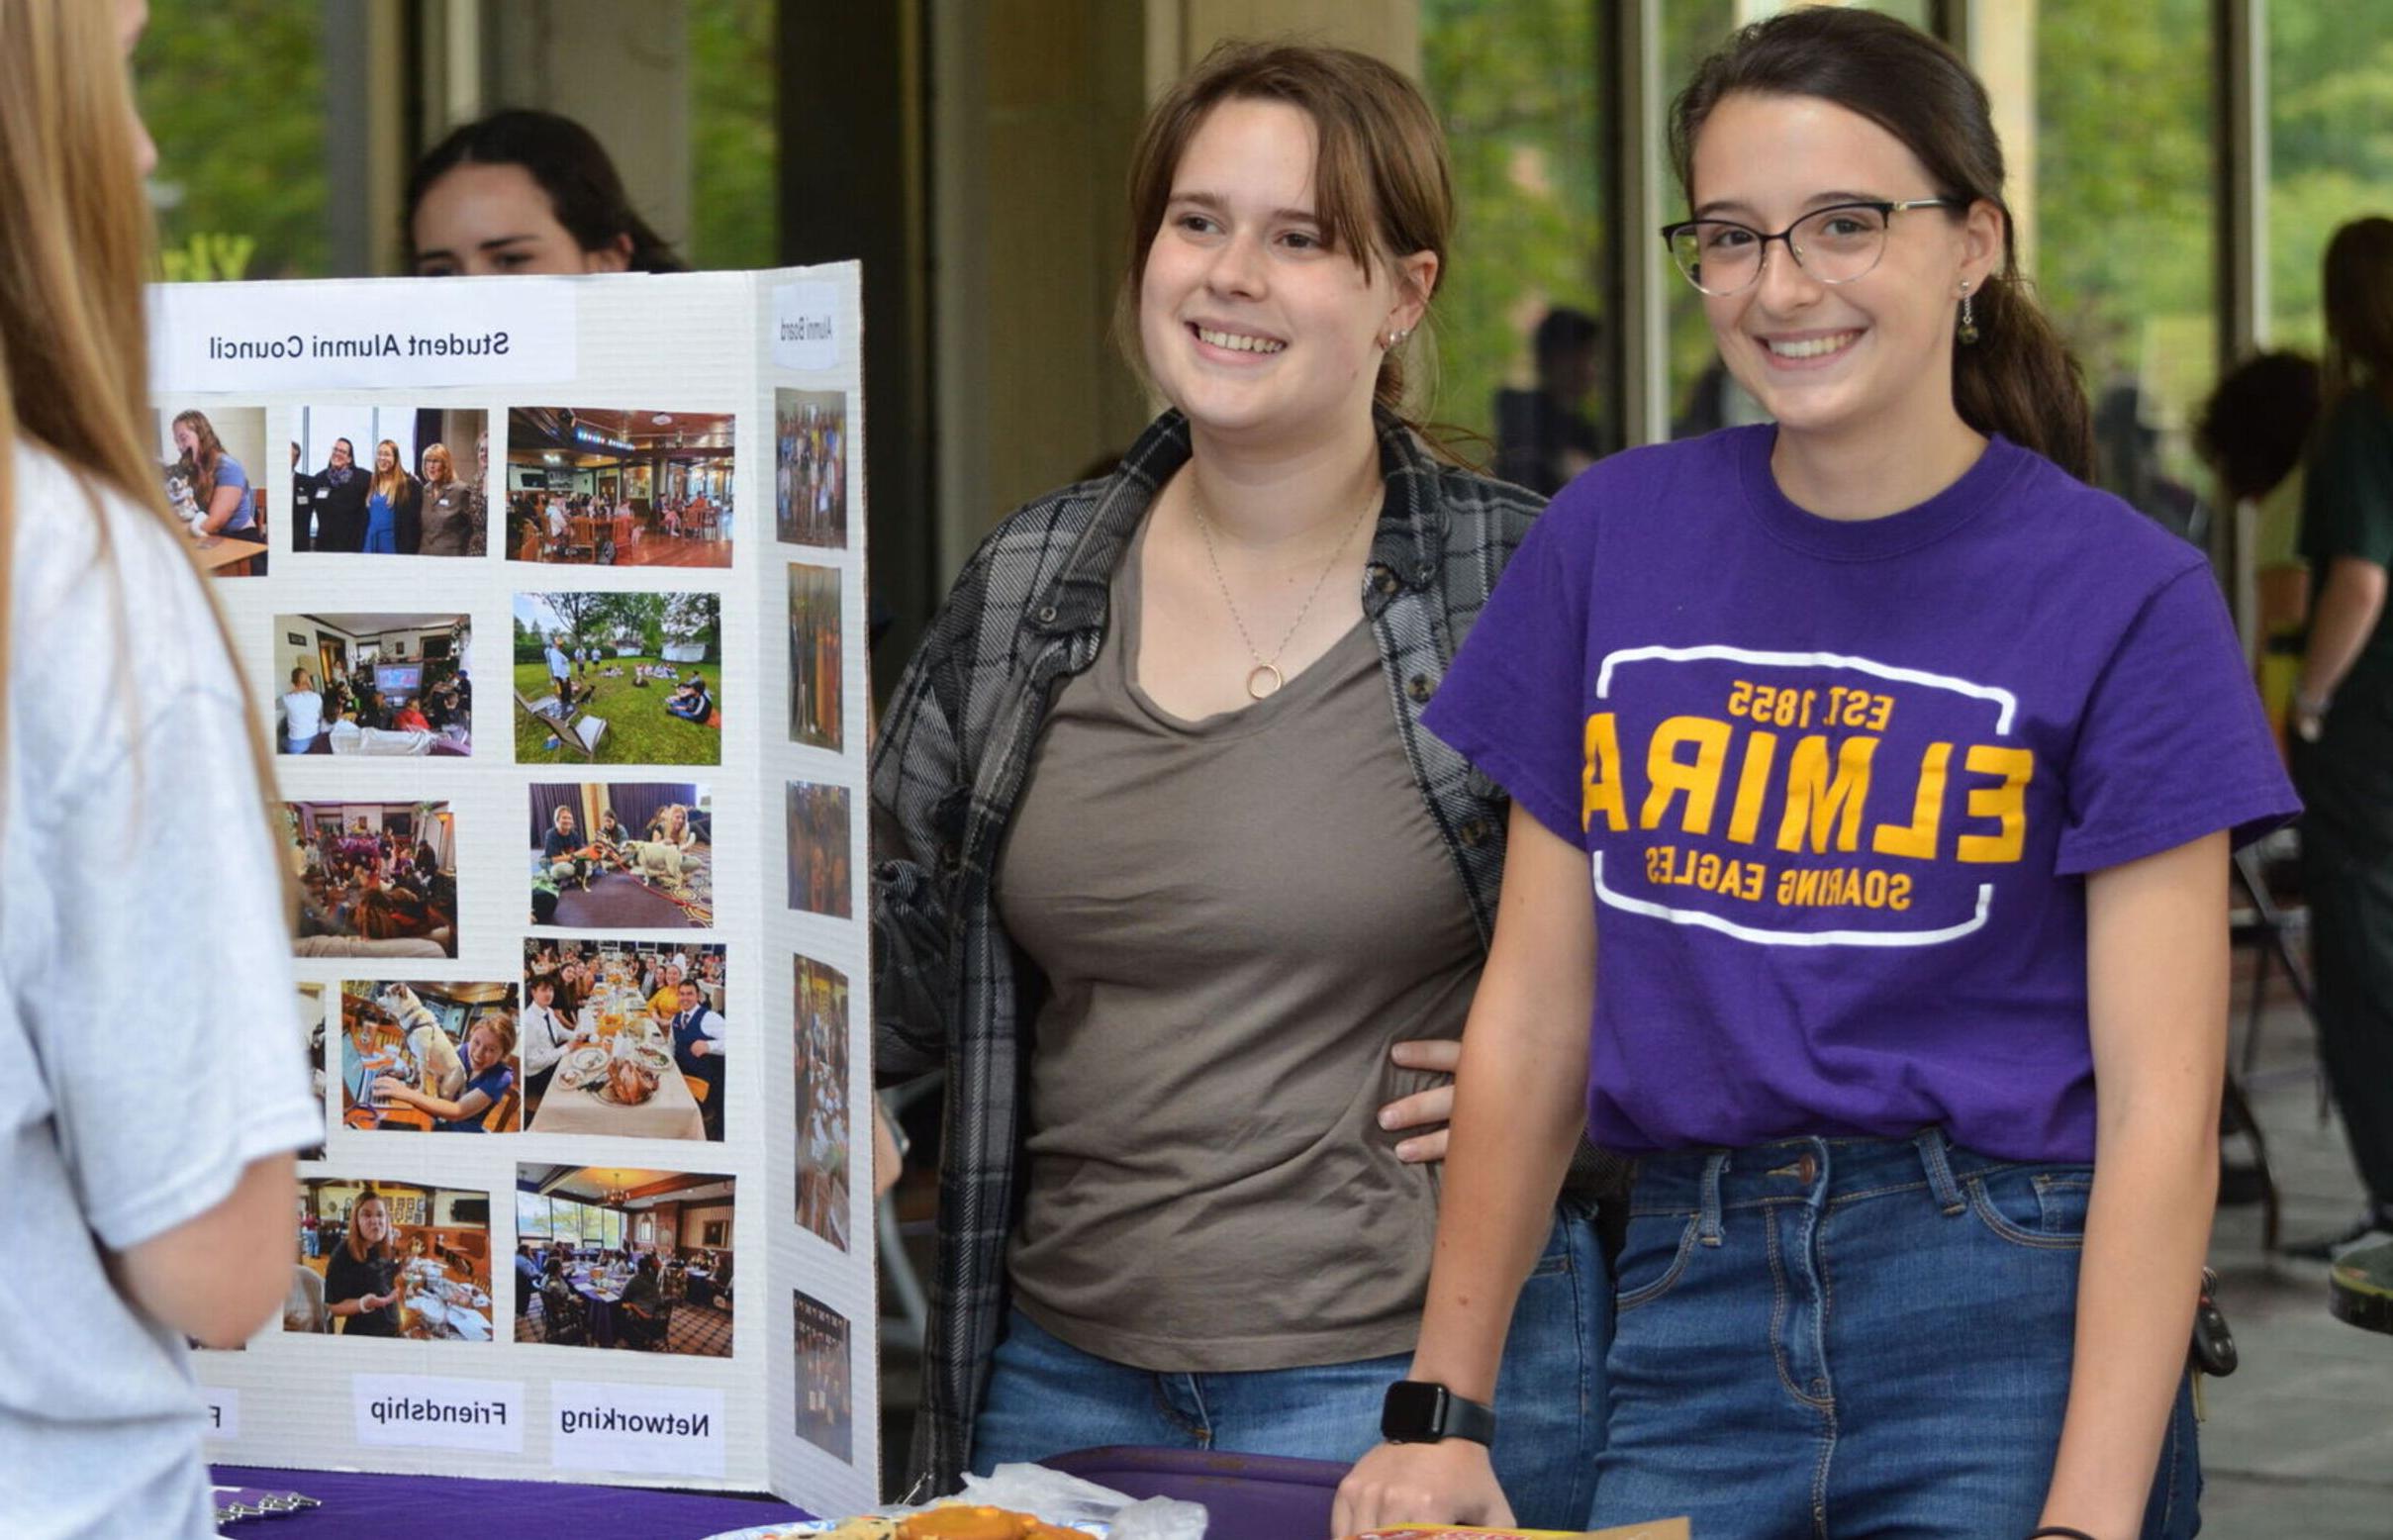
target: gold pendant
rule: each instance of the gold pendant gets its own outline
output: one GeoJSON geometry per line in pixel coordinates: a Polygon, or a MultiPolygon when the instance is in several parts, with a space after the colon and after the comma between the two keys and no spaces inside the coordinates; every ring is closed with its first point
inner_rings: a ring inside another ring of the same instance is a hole
{"type": "Polygon", "coordinates": [[[1279,692],[1286,684],[1285,675],[1274,663],[1258,663],[1246,678],[1246,689],[1252,699],[1261,701],[1279,692]]]}

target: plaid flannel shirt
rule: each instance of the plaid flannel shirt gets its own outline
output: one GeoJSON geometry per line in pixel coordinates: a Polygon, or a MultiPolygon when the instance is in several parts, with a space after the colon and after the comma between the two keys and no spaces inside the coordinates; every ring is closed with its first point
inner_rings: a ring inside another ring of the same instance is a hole
{"type": "MultiPolygon", "coordinates": [[[[1005,1246],[1019,1207],[1029,1027],[1041,984],[1001,924],[994,898],[995,867],[1048,708],[1064,680],[1092,665],[1104,639],[1111,578],[1152,499],[1192,452],[1185,419],[1171,412],[1149,427],[1112,475],[1053,493],[1011,514],[974,552],[903,677],[871,759],[875,1074],[885,1082],[947,1069],[935,1267],[910,1479],[953,1492],[970,1459],[971,1431],[1005,1315],[1005,1246]]],[[[1383,413],[1377,422],[1385,493],[1362,597],[1386,668],[1392,719],[1484,946],[1491,932],[1503,859],[1507,801],[1501,790],[1419,724],[1422,712],[1544,499],[1440,461],[1401,423],[1383,413]]],[[[1579,1194],[1622,1191],[1627,1166],[1582,1148],[1571,1185],[1579,1194]]]]}

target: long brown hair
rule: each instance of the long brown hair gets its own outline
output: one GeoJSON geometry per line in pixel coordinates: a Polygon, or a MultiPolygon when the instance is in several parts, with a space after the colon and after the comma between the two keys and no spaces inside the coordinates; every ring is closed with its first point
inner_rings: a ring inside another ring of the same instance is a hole
{"type": "Polygon", "coordinates": [[[1737,93],[1819,98],[1867,118],[1902,143],[1922,162],[1939,196],[1957,201],[1955,216],[1981,200],[2003,213],[2003,259],[1971,297],[1978,341],[1954,347],[1953,403],[1963,422],[1980,433],[1999,433],[2085,480],[2093,471],[2092,422],[2077,365],[2036,300],[2017,264],[2013,219],[2002,197],[2006,170],[1986,92],[1964,62],[1941,42],[1890,16],[1860,9],[1807,5],[1743,28],[1699,65],[1674,105],[1670,135],[1677,176],[1691,206],[1694,141],[1720,101],[1737,93]]]}
{"type": "Polygon", "coordinates": [[[356,1199],[350,1206],[344,1249],[352,1261],[363,1262],[372,1259],[388,1259],[396,1255],[397,1247],[397,1224],[390,1218],[388,1202],[380,1192],[369,1190],[356,1199]],[[363,1242],[358,1221],[362,1209],[368,1203],[382,1206],[385,1214],[385,1232],[382,1240],[370,1249],[363,1242]]]}
{"type": "Polygon", "coordinates": [[[2330,403],[2357,389],[2375,389],[2393,406],[2393,219],[2369,215],[2342,225],[2330,240],[2323,261],[2323,302],[2326,337],[2325,387],[2330,403]]]}
{"type": "Polygon", "coordinates": [[[226,453],[222,442],[206,415],[194,408],[177,414],[172,421],[172,428],[191,428],[196,441],[196,449],[180,457],[177,468],[187,474],[199,509],[203,514],[207,512],[216,486],[220,464],[226,453]]]}
{"type": "MultiPolygon", "coordinates": [[[[1315,131],[1314,213],[1329,245],[1364,269],[1426,250],[1439,258],[1430,293],[1417,296],[1426,307],[1446,269],[1455,209],[1446,146],[1435,116],[1414,84],[1388,63],[1357,51],[1323,46],[1230,41],[1217,46],[1150,110],[1133,150],[1128,184],[1131,240],[1116,315],[1116,336],[1134,371],[1145,374],[1137,328],[1138,295],[1148,255],[1161,228],[1179,161],[1208,114],[1226,100],[1263,100],[1292,105],[1309,118],[1315,131]]],[[[1375,403],[1401,412],[1406,395],[1403,347],[1386,349],[1375,386],[1375,403]]]]}

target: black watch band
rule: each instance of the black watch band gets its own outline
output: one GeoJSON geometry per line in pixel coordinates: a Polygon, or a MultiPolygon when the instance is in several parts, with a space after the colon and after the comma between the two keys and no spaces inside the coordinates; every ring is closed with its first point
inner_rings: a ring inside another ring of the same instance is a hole
{"type": "Polygon", "coordinates": [[[1460,1396],[1436,1382],[1401,1381],[1389,1386],[1384,1404],[1381,1430],[1385,1440],[1400,1443],[1438,1442],[1448,1438],[1461,1438],[1484,1445],[1492,1444],[1496,1417],[1491,1407],[1460,1396]]]}

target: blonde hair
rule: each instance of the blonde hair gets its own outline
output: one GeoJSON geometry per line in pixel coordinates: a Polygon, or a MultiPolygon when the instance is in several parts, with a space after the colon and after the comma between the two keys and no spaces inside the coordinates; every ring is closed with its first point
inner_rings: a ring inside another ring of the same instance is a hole
{"type": "Polygon", "coordinates": [[[172,420],[172,428],[190,427],[197,442],[195,451],[181,455],[176,467],[188,472],[198,507],[204,512],[212,499],[221,462],[226,454],[222,442],[206,415],[194,408],[177,414],[172,420]]]}
{"type": "Polygon", "coordinates": [[[375,459],[379,462],[383,449],[389,449],[391,458],[391,470],[387,475],[380,470],[378,462],[371,475],[370,493],[385,497],[395,506],[414,479],[404,464],[395,440],[386,438],[377,442],[375,459]]]}
{"type": "MultiPolygon", "coordinates": [[[[153,234],[141,182],[135,109],[122,53],[117,8],[84,0],[0,0],[0,678],[6,678],[18,436],[53,452],[82,479],[107,598],[121,621],[132,610],[101,500],[104,492],[127,500],[171,532],[179,529],[167,514],[150,445],[144,281],[152,266],[153,234]]],[[[219,616],[223,678],[250,704],[247,677],[236,664],[219,616]]],[[[250,708],[252,757],[261,793],[273,785],[270,758],[250,708]]],[[[118,658],[124,710],[139,719],[130,658],[118,658]]],[[[0,720],[0,764],[6,763],[5,722],[0,720]]]]}
{"type": "Polygon", "coordinates": [[[518,1026],[514,1012],[504,1009],[495,1009],[485,1012],[474,1020],[468,1028],[467,1035],[469,1040],[473,1030],[488,1026],[501,1041],[501,1058],[504,1059],[515,1052],[518,1040],[518,1026]]]}
{"type": "Polygon", "coordinates": [[[444,485],[457,479],[453,458],[444,443],[435,442],[426,447],[421,457],[428,473],[422,478],[428,485],[444,485]],[[431,464],[436,454],[443,472],[436,480],[429,474],[431,464]]]}

